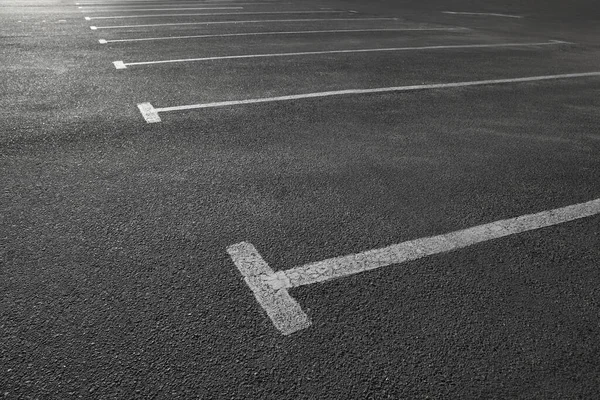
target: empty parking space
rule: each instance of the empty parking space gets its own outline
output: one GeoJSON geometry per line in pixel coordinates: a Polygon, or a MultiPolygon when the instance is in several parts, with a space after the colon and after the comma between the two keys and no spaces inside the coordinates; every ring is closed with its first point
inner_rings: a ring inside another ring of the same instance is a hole
{"type": "Polygon", "coordinates": [[[0,33],[5,33],[0,104],[6,129],[0,133],[3,239],[0,288],[8,311],[0,315],[7,345],[0,353],[7,366],[6,397],[173,398],[461,398],[468,397],[593,398],[597,391],[598,322],[600,162],[600,51],[593,42],[594,22],[564,19],[553,5],[556,21],[529,4],[426,1],[114,0],[28,0],[0,17],[0,33]]]}

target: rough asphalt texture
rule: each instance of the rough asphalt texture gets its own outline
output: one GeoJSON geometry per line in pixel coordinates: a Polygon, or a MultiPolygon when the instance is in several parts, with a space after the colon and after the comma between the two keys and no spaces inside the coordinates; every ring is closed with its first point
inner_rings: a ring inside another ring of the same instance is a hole
{"type": "Polygon", "coordinates": [[[314,323],[309,329],[289,336],[279,335],[253,297],[224,249],[240,241],[251,241],[275,271],[497,220],[600,198],[600,78],[483,87],[342,97],[161,114],[161,124],[146,125],[135,105],[147,101],[159,107],[320,91],[600,71],[600,7],[592,1],[403,1],[329,0],[246,6],[245,11],[333,8],[346,17],[397,17],[398,21],[360,21],[89,30],[90,25],[101,26],[232,19],[224,16],[85,21],[72,0],[0,0],[0,395],[7,399],[173,399],[476,398],[597,399],[600,395],[600,220],[598,216],[477,245],[466,249],[290,291],[314,323]],[[573,45],[519,48],[422,51],[238,60],[131,67],[118,72],[111,63],[241,54],[472,43],[542,42],[550,40],[571,41],[573,45]],[[97,40],[249,31],[415,27],[471,27],[461,32],[411,32],[223,38],[100,45],[97,40]],[[523,15],[520,19],[441,14],[443,10],[492,12],[523,15]]]}

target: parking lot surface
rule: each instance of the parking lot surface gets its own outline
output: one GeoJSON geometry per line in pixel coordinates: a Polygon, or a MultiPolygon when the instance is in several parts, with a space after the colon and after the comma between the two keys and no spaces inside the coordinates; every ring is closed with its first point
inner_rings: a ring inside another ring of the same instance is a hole
{"type": "Polygon", "coordinates": [[[0,395],[7,399],[130,398],[269,399],[380,398],[598,398],[600,391],[600,14],[593,2],[490,1],[240,0],[0,0],[0,395]]]}

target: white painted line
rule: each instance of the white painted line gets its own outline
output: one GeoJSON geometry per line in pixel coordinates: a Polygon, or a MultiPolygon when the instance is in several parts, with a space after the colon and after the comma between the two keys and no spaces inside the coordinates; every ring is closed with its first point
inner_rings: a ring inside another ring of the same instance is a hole
{"type": "Polygon", "coordinates": [[[441,12],[445,14],[466,15],[487,16],[503,17],[510,18],[515,18],[519,19],[524,18],[523,16],[515,15],[503,14],[495,13],[473,12],[460,12],[446,11],[441,12]]]}
{"type": "MultiPolygon", "coordinates": [[[[550,80],[568,79],[588,77],[600,77],[600,72],[590,72],[586,73],[579,73],[528,77],[516,78],[446,83],[428,84],[366,89],[353,89],[312,93],[274,97],[207,103],[159,108],[153,109],[156,113],[221,107],[264,103],[328,97],[347,95],[355,95],[381,93],[400,92],[436,89],[443,89],[476,86],[531,82],[550,80]]],[[[147,120],[148,123],[157,122],[153,120],[147,120]]]]}
{"type": "Polygon", "coordinates": [[[319,261],[286,270],[275,272],[267,265],[252,244],[243,242],[227,247],[228,252],[258,301],[274,324],[285,336],[310,326],[310,321],[298,304],[288,293],[287,289],[336,279],[391,265],[400,264],[430,256],[462,249],[480,243],[513,235],[556,225],[600,214],[600,198],[588,202],[498,221],[440,235],[412,240],[382,248],[319,261]]]}
{"type": "MultiPolygon", "coordinates": [[[[125,5],[101,6],[79,6],[78,9],[88,12],[103,12],[126,11],[137,11],[148,10],[141,7],[175,7],[173,8],[168,8],[168,10],[174,9],[172,10],[182,9],[186,7],[202,5],[203,6],[224,6],[267,5],[271,5],[274,3],[262,2],[238,2],[232,3],[214,2],[198,3],[183,3],[175,4],[171,3],[165,4],[155,4],[125,5]],[[134,8],[120,8],[122,7],[136,7],[134,8]]],[[[277,5],[288,4],[293,4],[291,3],[280,3],[277,5]]],[[[167,11],[167,8],[163,9],[167,11]]]]}
{"type": "Polygon", "coordinates": [[[381,21],[386,20],[391,21],[389,20],[397,21],[399,18],[387,17],[374,17],[370,18],[337,18],[327,19],[323,18],[309,19],[288,19],[266,20],[227,21],[204,21],[200,22],[178,23],[151,24],[135,25],[111,26],[106,26],[94,27],[94,29],[121,29],[132,28],[149,27],[172,26],[203,25],[228,24],[244,24],[267,23],[279,23],[302,22],[321,22],[344,21],[370,21],[379,20],[381,21]]]}
{"type": "Polygon", "coordinates": [[[130,42],[147,41],[166,40],[189,39],[206,38],[251,36],[274,35],[294,35],[311,34],[334,33],[349,33],[372,32],[392,32],[415,31],[469,31],[469,28],[457,27],[455,28],[401,28],[379,29],[351,29],[329,30],[295,31],[263,32],[250,32],[244,33],[222,34],[195,35],[181,36],[158,37],[142,38],[104,40],[100,43],[111,43],[130,42]]]}
{"type": "Polygon", "coordinates": [[[213,16],[236,15],[259,15],[288,14],[328,14],[335,13],[340,14],[345,12],[343,11],[268,11],[264,12],[244,12],[222,13],[198,13],[176,14],[154,14],[136,15],[114,16],[86,17],[86,20],[111,19],[125,19],[134,18],[173,17],[203,16],[213,16]]]}
{"type": "MultiPolygon", "coordinates": [[[[137,11],[168,11],[191,10],[237,10],[244,9],[244,7],[191,7],[189,8],[171,8],[149,9],[122,10],[109,10],[109,12],[127,12],[132,11],[130,12],[137,11]]],[[[117,17],[92,17],[93,19],[108,18],[119,18],[117,17]]],[[[86,11],[82,10],[82,12],[95,12],[93,11],[86,11]]],[[[160,16],[162,15],[156,14],[151,14],[156,16],[160,16]]],[[[195,15],[193,14],[183,14],[186,15],[195,15]]],[[[169,15],[175,15],[173,14],[166,14],[169,15]]]]}
{"type": "Polygon", "coordinates": [[[103,39],[99,39],[99,43],[102,44],[107,44],[107,40],[103,39]]]}
{"type": "Polygon", "coordinates": [[[90,26],[90,29],[93,30],[97,30],[97,27],[95,26],[90,26]]]}
{"type": "Polygon", "coordinates": [[[483,48],[521,47],[544,46],[564,44],[568,42],[556,41],[548,41],[550,42],[528,43],[512,43],[490,44],[452,45],[443,45],[410,47],[384,48],[362,49],[334,50],[303,52],[281,53],[258,54],[210,57],[182,59],[161,60],[124,63],[125,66],[130,66],[151,65],[173,63],[195,62],[225,60],[238,59],[264,58],[302,56],[332,54],[368,53],[375,52],[413,51],[424,50],[466,49],[483,48]]]}
{"type": "Polygon", "coordinates": [[[144,119],[149,123],[154,123],[161,122],[161,120],[155,108],[149,103],[140,103],[142,104],[138,104],[138,108],[140,111],[144,119]]]}
{"type": "Polygon", "coordinates": [[[114,65],[116,69],[125,69],[126,67],[126,65],[121,61],[114,61],[113,64],[114,65]]]}
{"type": "Polygon", "coordinates": [[[268,283],[264,281],[263,277],[276,274],[267,264],[258,253],[252,244],[243,242],[235,245],[229,246],[227,250],[236,266],[244,278],[244,280],[253,293],[256,299],[266,312],[276,328],[284,335],[288,335],[295,332],[309,327],[311,323],[308,317],[301,308],[299,304],[291,297],[286,289],[275,289],[268,283]]]}

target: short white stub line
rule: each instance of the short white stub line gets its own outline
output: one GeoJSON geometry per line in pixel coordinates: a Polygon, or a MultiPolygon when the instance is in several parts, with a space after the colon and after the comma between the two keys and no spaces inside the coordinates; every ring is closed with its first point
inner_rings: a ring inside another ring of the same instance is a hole
{"type": "Polygon", "coordinates": [[[384,48],[354,49],[301,52],[281,53],[256,54],[208,57],[180,59],[134,62],[127,62],[119,61],[120,69],[124,69],[130,66],[150,65],[176,63],[216,61],[221,60],[263,58],[286,57],[308,56],[332,54],[347,54],[360,53],[383,52],[400,52],[411,51],[434,50],[463,49],[497,48],[508,47],[524,47],[547,46],[565,44],[569,44],[568,42],[553,40],[552,41],[535,43],[499,43],[495,44],[443,45],[423,46],[384,48]]]}
{"type": "Polygon", "coordinates": [[[446,83],[413,85],[407,86],[390,87],[366,89],[352,89],[311,93],[273,97],[206,103],[159,108],[155,108],[149,103],[143,103],[138,105],[141,111],[143,108],[142,115],[147,123],[154,123],[161,122],[159,112],[170,112],[243,105],[310,99],[336,96],[351,95],[356,95],[380,93],[401,92],[437,89],[443,89],[501,84],[535,82],[538,81],[568,79],[588,77],[600,77],[600,72],[588,72],[586,73],[578,73],[502,79],[446,83]]]}
{"type": "Polygon", "coordinates": [[[290,14],[288,15],[305,14],[342,14],[346,11],[267,11],[263,12],[238,12],[216,13],[205,13],[169,14],[152,14],[136,15],[114,16],[85,17],[86,20],[113,19],[151,18],[159,17],[161,18],[170,17],[180,17],[203,16],[215,16],[238,15],[272,15],[276,14],[283,15],[290,14]]]}
{"type": "Polygon", "coordinates": [[[475,12],[466,12],[446,11],[441,12],[445,14],[462,15],[484,16],[502,17],[507,18],[515,18],[520,19],[525,17],[518,15],[514,15],[497,13],[475,12]]]}
{"type": "Polygon", "coordinates": [[[91,30],[104,29],[119,29],[142,28],[152,27],[175,26],[206,25],[243,24],[277,23],[313,22],[351,21],[397,21],[399,18],[391,17],[371,17],[367,18],[317,18],[295,19],[284,19],[262,20],[225,21],[205,21],[181,23],[142,24],[136,25],[104,26],[91,26],[91,30]]]}
{"type": "Polygon", "coordinates": [[[102,39],[98,40],[102,44],[110,43],[133,42],[171,40],[194,39],[210,38],[229,37],[260,36],[283,35],[302,35],[332,33],[351,33],[384,32],[422,31],[445,31],[449,32],[458,31],[470,31],[470,28],[459,27],[454,28],[404,28],[360,29],[316,30],[294,31],[260,32],[251,32],[224,34],[214,34],[196,35],[178,36],[156,37],[121,39],[114,39],[110,40],[102,39]]]}
{"type": "Polygon", "coordinates": [[[282,334],[287,335],[306,328],[311,324],[309,319],[300,306],[289,294],[288,289],[344,277],[383,267],[407,262],[438,254],[454,251],[480,243],[513,235],[556,225],[600,214],[600,198],[588,202],[498,221],[440,235],[412,240],[382,248],[319,261],[286,270],[275,272],[264,261],[252,244],[243,242],[229,246],[227,250],[246,283],[275,326],[282,334]]]}

